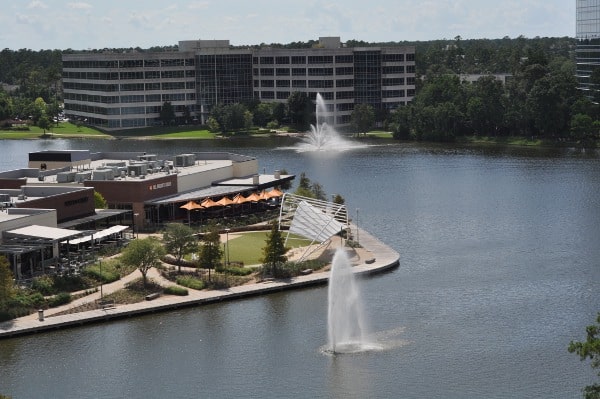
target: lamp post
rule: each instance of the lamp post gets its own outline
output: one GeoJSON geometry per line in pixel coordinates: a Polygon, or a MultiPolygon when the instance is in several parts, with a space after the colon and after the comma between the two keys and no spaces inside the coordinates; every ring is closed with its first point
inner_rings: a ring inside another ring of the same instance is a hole
{"type": "Polygon", "coordinates": [[[359,238],[359,208],[356,208],[356,240],[358,245],[360,245],[359,238]]]}
{"type": "Polygon", "coordinates": [[[226,233],[226,265],[229,266],[230,259],[229,254],[229,238],[228,236],[230,229],[228,228],[225,229],[226,233]]]}
{"type": "Polygon", "coordinates": [[[135,238],[139,238],[139,233],[138,235],[135,223],[135,220],[138,216],[139,215],[138,213],[134,213],[133,216],[134,216],[133,223],[133,233],[135,238]]]}
{"type": "Polygon", "coordinates": [[[102,259],[99,259],[100,278],[100,292],[101,296],[100,300],[102,301],[103,297],[103,286],[102,263],[102,259]]]}

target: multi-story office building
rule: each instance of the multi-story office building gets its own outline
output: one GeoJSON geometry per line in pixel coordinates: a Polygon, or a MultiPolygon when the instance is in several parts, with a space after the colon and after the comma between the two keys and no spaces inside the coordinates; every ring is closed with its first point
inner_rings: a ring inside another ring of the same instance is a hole
{"type": "Polygon", "coordinates": [[[594,72],[600,68],[600,0],[576,0],[576,36],[577,40],[576,61],[577,65],[576,72],[579,89],[587,92],[590,98],[595,98],[594,91],[600,90],[599,85],[591,82],[591,77],[594,72]]]}
{"type": "Polygon", "coordinates": [[[286,102],[292,91],[306,92],[313,100],[320,92],[327,105],[329,124],[340,126],[348,124],[355,104],[367,103],[379,110],[394,109],[411,101],[415,93],[415,47],[407,46],[347,48],[342,44],[339,37],[323,37],[316,48],[292,49],[264,47],[258,48],[231,48],[228,40],[208,40],[180,41],[178,52],[81,53],[63,55],[63,78],[65,113],[73,118],[84,119],[90,124],[109,130],[151,126],[159,123],[160,110],[165,102],[171,102],[178,117],[187,113],[203,124],[216,104],[230,104],[255,99],[265,102],[286,102]]]}

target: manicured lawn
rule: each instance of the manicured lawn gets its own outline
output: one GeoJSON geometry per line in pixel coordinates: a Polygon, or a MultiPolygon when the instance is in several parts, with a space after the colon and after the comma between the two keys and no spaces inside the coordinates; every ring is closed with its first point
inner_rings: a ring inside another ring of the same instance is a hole
{"type": "MultiPolygon", "coordinates": [[[[230,261],[235,262],[243,262],[245,266],[260,264],[263,256],[263,249],[266,245],[266,242],[268,231],[256,231],[258,232],[240,233],[230,233],[229,240],[229,251],[230,261]]],[[[310,244],[309,240],[297,236],[291,235],[286,246],[293,248],[303,246],[310,244]]],[[[282,232],[285,238],[286,232],[282,232]]]]}
{"type": "MultiPolygon", "coordinates": [[[[54,124],[46,131],[46,138],[71,136],[72,137],[86,137],[93,138],[91,137],[108,138],[110,136],[98,130],[88,127],[83,126],[79,127],[69,122],[60,122],[58,125],[54,124]]],[[[31,126],[28,131],[0,131],[0,139],[35,139],[39,138],[44,134],[44,130],[36,126],[31,126]]]]}
{"type": "Polygon", "coordinates": [[[150,136],[154,139],[173,139],[177,138],[194,139],[211,139],[215,138],[215,134],[207,130],[197,130],[195,131],[191,131],[175,132],[152,135],[150,136]]]}

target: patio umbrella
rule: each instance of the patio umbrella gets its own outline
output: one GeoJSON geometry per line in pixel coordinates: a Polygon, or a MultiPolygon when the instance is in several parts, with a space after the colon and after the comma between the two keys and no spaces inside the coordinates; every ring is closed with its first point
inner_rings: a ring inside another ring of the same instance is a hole
{"type": "Polygon", "coordinates": [[[273,190],[266,192],[266,197],[269,198],[274,198],[283,196],[283,192],[282,192],[276,188],[273,189],[273,190]]]}
{"type": "Polygon", "coordinates": [[[191,225],[191,213],[190,215],[191,210],[199,209],[203,208],[202,205],[198,204],[192,200],[181,206],[179,207],[182,209],[186,209],[188,212],[188,225],[192,226],[191,225]]]}
{"type": "Polygon", "coordinates": [[[261,200],[261,197],[256,193],[252,193],[252,194],[247,197],[246,196],[246,201],[257,202],[261,200]]]}
{"type": "Polygon", "coordinates": [[[227,206],[235,203],[227,196],[223,196],[219,201],[216,201],[216,204],[223,206],[227,206]]]}
{"type": "Polygon", "coordinates": [[[247,202],[246,198],[244,197],[239,193],[237,194],[236,194],[232,200],[232,203],[235,204],[242,204],[246,202],[247,202]]]}
{"type": "Polygon", "coordinates": [[[219,204],[211,199],[212,198],[208,198],[201,202],[201,206],[204,208],[209,208],[217,206],[221,206],[221,204],[219,204]]]}
{"type": "Polygon", "coordinates": [[[197,203],[192,200],[179,207],[182,209],[185,209],[189,211],[196,209],[201,209],[202,207],[203,206],[197,203]]]}

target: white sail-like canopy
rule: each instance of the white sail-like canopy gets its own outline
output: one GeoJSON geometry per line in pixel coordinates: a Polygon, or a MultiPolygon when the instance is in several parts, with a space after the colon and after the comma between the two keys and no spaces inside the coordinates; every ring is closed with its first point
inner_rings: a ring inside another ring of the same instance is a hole
{"type": "Polygon", "coordinates": [[[296,209],[289,231],[292,233],[300,235],[321,243],[327,240],[333,236],[339,233],[344,229],[344,225],[335,219],[333,214],[325,210],[316,208],[305,201],[301,201],[296,209]]]}

